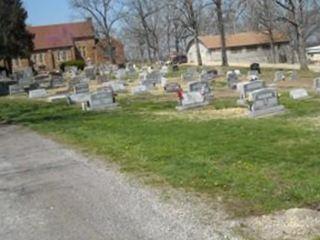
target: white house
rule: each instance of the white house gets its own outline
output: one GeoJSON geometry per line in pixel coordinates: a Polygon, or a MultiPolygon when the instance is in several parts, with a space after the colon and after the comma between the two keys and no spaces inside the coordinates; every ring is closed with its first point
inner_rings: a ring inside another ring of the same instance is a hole
{"type": "Polygon", "coordinates": [[[319,46],[315,46],[313,47],[307,48],[307,52],[309,61],[312,63],[320,64],[320,44],[319,46]]]}
{"type": "MultiPolygon", "coordinates": [[[[226,43],[228,59],[230,63],[251,63],[255,62],[262,63],[268,63],[272,62],[270,47],[270,41],[267,34],[252,32],[246,32],[226,36],[226,43]]],[[[200,43],[200,48],[203,64],[208,65],[221,63],[221,39],[219,35],[215,36],[203,36],[199,37],[200,43]]],[[[276,57],[277,62],[284,63],[290,59],[290,55],[289,40],[283,34],[277,33],[274,37],[276,57]]],[[[188,53],[188,63],[197,63],[197,59],[196,46],[193,40],[188,45],[187,51],[188,53]]]]}

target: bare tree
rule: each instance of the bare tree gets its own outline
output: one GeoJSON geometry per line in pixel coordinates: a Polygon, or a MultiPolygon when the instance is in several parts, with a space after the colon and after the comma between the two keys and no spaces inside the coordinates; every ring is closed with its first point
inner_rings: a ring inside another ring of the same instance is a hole
{"type": "Polygon", "coordinates": [[[226,44],[226,39],[224,22],[223,13],[223,1],[221,0],[212,0],[215,7],[216,15],[217,13],[218,27],[221,40],[221,46],[222,62],[222,66],[228,66],[228,62],[226,44]]]}
{"type": "Polygon", "coordinates": [[[118,21],[124,17],[123,8],[123,4],[121,0],[69,0],[71,7],[77,10],[82,14],[89,17],[93,18],[94,22],[96,25],[97,35],[104,37],[107,41],[106,50],[111,59],[112,63],[116,63],[114,47],[113,46],[113,40],[111,36],[112,31],[114,26],[118,21]]]}
{"type": "Polygon", "coordinates": [[[306,43],[313,31],[320,27],[319,21],[319,17],[320,5],[318,0],[274,0],[281,10],[282,10],[279,19],[288,24],[288,25],[292,31],[292,40],[294,44],[302,70],[308,70],[308,63],[306,49],[306,43]]]}

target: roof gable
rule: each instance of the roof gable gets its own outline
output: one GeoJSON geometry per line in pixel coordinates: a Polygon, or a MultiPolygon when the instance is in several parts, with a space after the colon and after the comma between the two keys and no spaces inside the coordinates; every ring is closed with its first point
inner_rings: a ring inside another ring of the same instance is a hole
{"type": "Polygon", "coordinates": [[[34,46],[35,46],[34,50],[39,50],[57,48],[68,47],[73,45],[74,39],[80,38],[84,38],[93,37],[93,39],[95,35],[94,33],[94,29],[91,21],[87,21],[85,22],[71,23],[61,24],[42,26],[32,26],[27,28],[29,32],[35,35],[34,42],[34,46]]]}
{"type": "MultiPolygon", "coordinates": [[[[226,48],[251,46],[269,44],[270,42],[268,35],[263,33],[251,32],[247,32],[243,33],[240,33],[226,36],[226,48]]],[[[220,49],[221,47],[221,39],[220,35],[216,35],[214,36],[203,36],[199,37],[199,39],[207,49],[220,49]]],[[[284,35],[280,33],[275,33],[274,36],[275,43],[285,43],[290,41],[284,35]]]]}

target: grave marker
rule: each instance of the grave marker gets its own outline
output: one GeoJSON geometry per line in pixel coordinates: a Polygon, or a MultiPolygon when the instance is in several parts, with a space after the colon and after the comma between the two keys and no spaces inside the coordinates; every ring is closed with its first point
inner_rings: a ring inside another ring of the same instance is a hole
{"type": "Polygon", "coordinates": [[[294,89],[290,91],[290,97],[295,100],[302,100],[310,98],[308,93],[306,89],[300,88],[302,89],[294,89]]]}
{"type": "Polygon", "coordinates": [[[33,90],[29,91],[29,98],[34,99],[40,98],[44,98],[48,96],[48,95],[45,89],[35,89],[37,90],[33,90]]]}

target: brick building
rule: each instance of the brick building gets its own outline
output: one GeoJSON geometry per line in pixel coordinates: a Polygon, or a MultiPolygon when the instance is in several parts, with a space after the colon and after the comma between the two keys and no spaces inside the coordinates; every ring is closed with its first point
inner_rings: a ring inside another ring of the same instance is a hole
{"type": "MultiPolygon", "coordinates": [[[[19,59],[13,60],[13,69],[17,69],[32,65],[37,69],[42,68],[50,71],[52,70],[59,69],[60,64],[63,62],[73,60],[83,60],[87,61],[89,60],[93,63],[109,62],[111,60],[107,55],[105,48],[107,41],[103,40],[103,41],[96,39],[93,25],[91,20],[89,19],[83,22],[59,24],[43,26],[29,26],[27,30],[34,34],[34,49],[30,59],[19,59]]],[[[117,64],[124,63],[125,60],[123,47],[122,43],[115,39],[112,39],[113,45],[115,51],[117,64]]]]}

